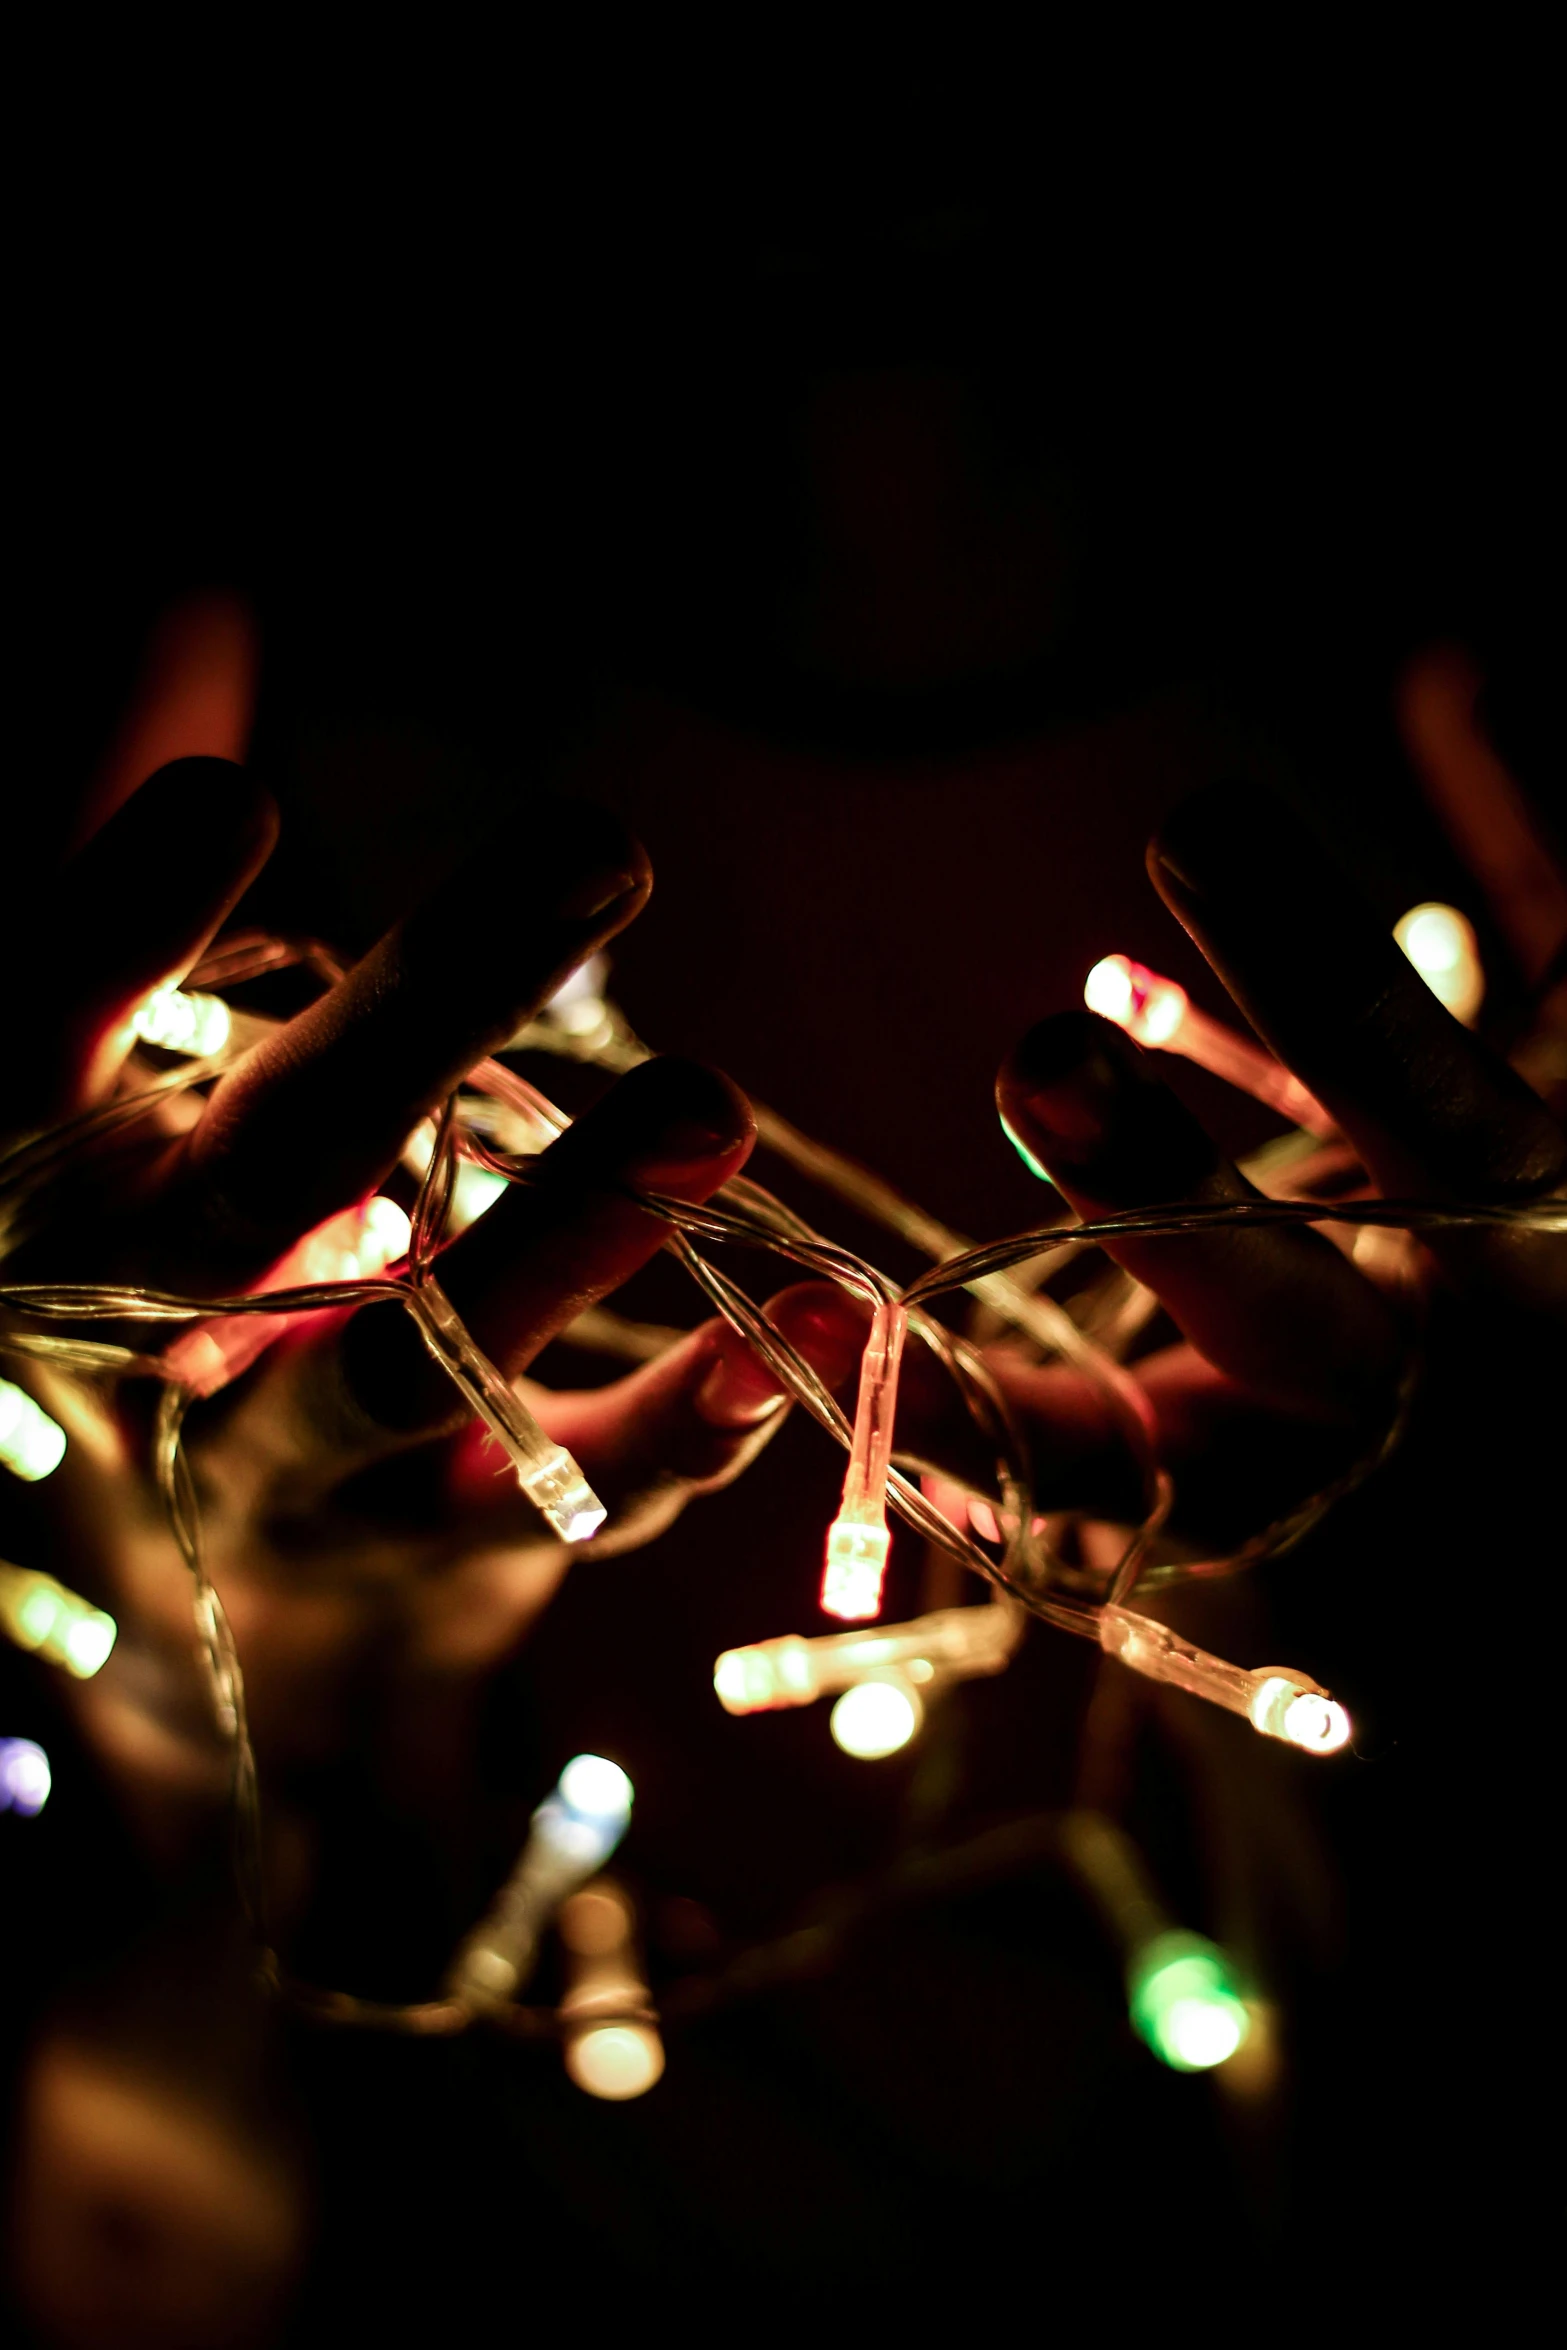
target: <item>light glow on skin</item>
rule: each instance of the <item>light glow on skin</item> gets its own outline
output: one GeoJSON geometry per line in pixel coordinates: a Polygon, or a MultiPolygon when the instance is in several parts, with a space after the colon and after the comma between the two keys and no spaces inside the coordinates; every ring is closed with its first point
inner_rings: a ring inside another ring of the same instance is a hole
{"type": "MultiPolygon", "coordinates": [[[[253,1286],[257,1296],[283,1289],[375,1278],[408,1254],[412,1223],[403,1208],[390,1199],[376,1194],[360,1207],[343,1211],[307,1234],[253,1286]]],[[[200,1397],[215,1395],[243,1373],[287,1331],[305,1318],[298,1315],[248,1315],[204,1324],[182,1334],[166,1348],[162,1358],[168,1377],[200,1397]]]]}
{"type": "Polygon", "coordinates": [[[603,988],[608,975],[607,957],[594,955],[572,972],[546,1004],[543,1016],[559,1029],[586,1044],[600,1041],[609,1026],[603,988]]]}
{"type": "Polygon", "coordinates": [[[67,1448],[66,1434],[27,1391],[9,1381],[0,1378],[0,1461],[18,1478],[31,1483],[47,1478],[59,1465],[67,1448]]]}
{"type": "Polygon", "coordinates": [[[1474,929],[1461,910],[1437,901],[1427,901],[1408,910],[1394,927],[1394,939],[1434,995],[1463,1024],[1473,1026],[1484,1000],[1485,980],[1474,929]]]}
{"type": "Polygon", "coordinates": [[[228,1006],[220,998],[207,994],[183,991],[171,982],[152,991],[131,1016],[131,1029],[137,1037],[160,1048],[202,1059],[223,1052],[230,1039],[232,1023],[228,1006]]]}
{"type": "Polygon", "coordinates": [[[33,1741],[23,1738],[0,1738],[0,1811],[11,1810],[23,1817],[35,1817],[43,1808],[51,1793],[52,1777],[47,1757],[43,1749],[33,1741]]]}
{"type": "Polygon", "coordinates": [[[1223,1951],[1202,1936],[1176,1931],[1160,1935],[1140,1952],[1128,1975],[1129,2009],[1134,2028],[1163,2063],[1184,2073],[1208,2070],[1226,2062],[1245,2043],[1252,2022],[1223,1951]]]}
{"type": "Polygon", "coordinates": [[[16,1645],[68,1670],[76,1679],[90,1679],[100,1670],[114,1647],[118,1632],[114,1619],[47,1575],[0,1561],[0,1624],[16,1645]]]}
{"type": "Polygon", "coordinates": [[[882,1759],[908,1745],[921,1727],[924,1709],[918,1694],[903,1675],[890,1672],[865,1680],[845,1691],[834,1705],[830,1719],[831,1736],[842,1751],[858,1760],[882,1759]]]}

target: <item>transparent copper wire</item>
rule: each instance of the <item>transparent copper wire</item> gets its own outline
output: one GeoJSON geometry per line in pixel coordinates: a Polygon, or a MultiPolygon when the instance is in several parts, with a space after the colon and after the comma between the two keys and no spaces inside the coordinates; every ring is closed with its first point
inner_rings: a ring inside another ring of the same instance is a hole
{"type": "MultiPolygon", "coordinates": [[[[866,1260],[828,1240],[751,1177],[735,1177],[704,1207],[637,1189],[627,1195],[669,1227],[667,1245],[704,1295],[822,1430],[850,1452],[855,1428],[818,1375],[741,1286],[699,1251],[696,1242],[762,1251],[850,1290],[879,1314],[895,1306],[951,1377],[996,1463],[997,1557],[950,1523],[892,1452],[885,1503],[910,1526],[1041,1620],[1108,1647],[1138,1670],[1137,1639],[1104,1640],[1134,1591],[1235,1572],[1286,1549],[1388,1456],[1407,1417],[1414,1372],[1404,1378],[1388,1425],[1341,1476],[1221,1560],[1152,1562],[1148,1555],[1174,1503],[1174,1485],[1154,1456],[1150,1410],[1134,1378],[1059,1302],[1009,1277],[1125,1237],[1173,1236],[1241,1225],[1337,1224],[1417,1233],[1463,1228],[1567,1233],[1567,1199],[1511,1204],[1262,1197],[1128,1210],[1101,1218],[1050,1224],[975,1246],[867,1171],[759,1108],[758,1133],[765,1146],[935,1261],[904,1288],[866,1260]],[[982,1357],[928,1310],[938,1298],[970,1291],[1045,1349],[1078,1367],[1111,1403],[1142,1478],[1146,1509],[1096,1599],[1082,1597],[1038,1531],[1026,1446],[982,1357]]],[[[500,1153],[467,1122],[457,1095],[444,1105],[414,1213],[407,1266],[399,1273],[211,1299],[131,1284],[42,1281],[0,1284],[0,1350],[89,1375],[159,1376],[168,1381],[156,1420],[153,1466],[173,1538],[192,1578],[194,1608],[218,1721],[232,1748],[238,1873],[248,1913],[264,1932],[257,1769],[246,1722],[243,1673],[220,1598],[206,1570],[195,1489],[182,1439],[191,1398],[157,1355],[52,1329],[53,1324],[189,1325],[236,1315],[279,1317],[391,1300],[410,1313],[435,1360],[517,1465],[523,1482],[555,1448],[468,1332],[434,1276],[459,1156],[519,1182],[531,1181],[537,1160],[500,1153]]],[[[22,1138],[0,1156],[0,1254],[63,1218],[74,1175],[104,1143],[150,1117],[174,1094],[215,1080],[265,1024],[250,1014],[228,1053],[154,1072],[134,1060],[116,1097],[50,1131],[22,1138]]],[[[222,942],[191,976],[209,990],[301,964],[329,984],[342,968],[325,948],[253,933],[222,942]]],[[[294,1985],[300,2004],[326,2019],[415,2032],[460,2030],[471,2018],[451,1999],[395,2008],[294,1985]]],[[[589,1044],[540,1020],[518,1034],[515,1048],[553,1050],[618,1072],[651,1056],[611,1006],[602,1037],[589,1044]]],[[[572,1120],[520,1073],[491,1058],[470,1071],[465,1088],[507,1105],[553,1136],[572,1120]]],[[[1183,1648],[1151,1625],[1145,1648],[1183,1648]]],[[[1241,1672],[1211,1658],[1215,1677],[1241,1672]]]]}

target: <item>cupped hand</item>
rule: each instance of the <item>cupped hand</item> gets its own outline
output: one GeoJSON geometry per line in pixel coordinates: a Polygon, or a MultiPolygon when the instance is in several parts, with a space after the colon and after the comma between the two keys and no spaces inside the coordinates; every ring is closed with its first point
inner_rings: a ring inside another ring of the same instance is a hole
{"type": "MultiPolygon", "coordinates": [[[[1567,977],[1567,888],[1521,796],[1474,722],[1475,681],[1459,655],[1430,655],[1405,681],[1405,730],[1431,799],[1477,878],[1535,1009],[1521,1056],[1550,1099],[1446,1011],[1307,826],[1267,792],[1220,785],[1184,804],[1148,849],[1149,875],[1256,1031],[1337,1121],[1344,1147],[1318,1155],[1333,1197],[1522,1204],[1567,1190],[1567,977]]],[[[1175,1474],[1176,1506],[1166,1537],[1188,1561],[1241,1544],[1374,1455],[1397,1419],[1432,1297],[1478,1330],[1466,1357],[1472,1371],[1526,1358],[1559,1385],[1567,1317],[1567,1239],[1552,1233],[1471,1229],[1427,1232],[1411,1244],[1389,1231],[1238,1225],[1178,1236],[1114,1239],[1108,1254],[1156,1297],[1176,1332],[1132,1364],[1157,1458],[1175,1474]]],[[[1260,1196],[1164,1080],[1159,1061],[1108,1021],[1074,1010],[1040,1021],[1005,1059],[996,1090],[1003,1123],[1080,1217],[1260,1196]]],[[[1107,1565],[1143,1508],[1134,1454],[1104,1392],[1073,1367],[1029,1362],[1001,1343],[990,1364],[1030,1442],[1039,1507],[1122,1527],[1098,1547],[1107,1565]]],[[[949,1385],[915,1349],[900,1402],[899,1447],[943,1476],[986,1489],[989,1469],[949,1385]]]]}
{"type": "MultiPolygon", "coordinates": [[[[425,1784],[462,1783],[478,1693],[548,1600],[572,1555],[548,1530],[395,1305],[302,1316],[241,1379],[189,1412],[184,1437],[201,1505],[207,1565],[234,1627],[261,1771],[277,1788],[363,1743],[414,1744],[425,1784]]],[[[538,796],[336,983],[199,1091],[93,1148],[9,1259],[7,1280],[108,1280],[215,1298],[257,1286],[306,1233],[376,1192],[421,1122],[644,905],[652,882],[641,847],[601,810],[538,796]]],[[[6,1088],[6,1122],[13,1145],[145,1084],[130,1019],[148,992],[191,971],[271,852],[278,821],[268,794],[229,757],[183,755],[141,779],[137,765],[156,750],[242,749],[250,681],[248,633],[207,608],[173,622],[118,762],[59,827],[70,845],[51,884],[6,934],[10,1001],[29,1005],[6,1088]]],[[[194,1652],[190,1589],[150,1469],[155,1377],[89,1378],[12,1355],[4,1366],[65,1428],[68,1450],[55,1474],[30,1487],[4,1477],[0,1547],[9,1560],[52,1572],[117,1618],[120,1640],[104,1672],[75,1692],[83,1726],[153,1837],[174,1851],[226,1788],[228,1761],[194,1652]]],[[[655,1061],[624,1077],[543,1156],[535,1183],[513,1190],[442,1253],[440,1281],[490,1360],[517,1382],[545,1345],[661,1247],[668,1227],[626,1196],[633,1184],[699,1203],[742,1167],[754,1139],[748,1105],[724,1077],[688,1062],[655,1061]]],[[[623,1552],[662,1530],[693,1495],[729,1481],[768,1439],[785,1406],[775,1382],[725,1324],[710,1321],[628,1378],[578,1394],[525,1389],[537,1417],[577,1458],[610,1514],[587,1553],[623,1552]]],[[[122,1326],[107,1334],[150,1348],[161,1334],[122,1326]]]]}

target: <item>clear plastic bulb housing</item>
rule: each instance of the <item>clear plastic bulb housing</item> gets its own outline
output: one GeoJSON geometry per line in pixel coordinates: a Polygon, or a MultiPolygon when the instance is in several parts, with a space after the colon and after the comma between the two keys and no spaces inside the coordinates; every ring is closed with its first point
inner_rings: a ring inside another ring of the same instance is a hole
{"type": "Polygon", "coordinates": [[[1474,928],[1460,910],[1435,900],[1418,904],[1403,915],[1393,929],[1395,941],[1439,1001],[1465,1026],[1474,1023],[1484,999],[1485,979],[1474,928]]]}
{"type": "Polygon", "coordinates": [[[1215,2068],[1236,2053],[1248,2036],[1251,2020],[1223,1951],[1203,1937],[1177,1930],[1160,1935],[1139,1954],[1128,1973],[1129,2009],[1134,2028],[1164,2064],[1188,2073],[1215,2068]]]}
{"type": "Polygon", "coordinates": [[[0,1378],[0,1462],[24,1482],[38,1482],[54,1473],[68,1448],[65,1432],[22,1387],[0,1378]]]}

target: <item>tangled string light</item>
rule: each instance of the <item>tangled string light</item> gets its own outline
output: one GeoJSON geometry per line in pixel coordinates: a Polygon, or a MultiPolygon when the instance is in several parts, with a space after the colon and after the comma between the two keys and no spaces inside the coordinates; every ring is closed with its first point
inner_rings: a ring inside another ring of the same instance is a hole
{"type": "MultiPolygon", "coordinates": [[[[1174,1500],[1143,1393],[1116,1353],[1154,1302],[1125,1276],[1096,1334],[1052,1296],[1013,1277],[1122,1238],[1174,1236],[1242,1225],[1333,1224],[1415,1233],[1462,1227],[1567,1232],[1567,1201],[1512,1205],[1269,1197],[1134,1210],[1081,1222],[1056,1221],[982,1246],[949,1229],[873,1175],[756,1104],[759,1143],[932,1260],[907,1286],[820,1233],[752,1177],[735,1177],[704,1207],[629,1187],[626,1195],[669,1227],[667,1247],[790,1395],[849,1455],[842,1505],[827,1537],[822,1608],[862,1630],[773,1640],[718,1660],[718,1698],[735,1714],[908,1682],[909,1671],[955,1677],[1002,1668],[1028,1615],[1095,1644],[1132,1670],[1243,1715],[1258,1732],[1320,1755],[1346,1743],[1349,1720],[1320,1683],[1293,1668],[1242,1669],[1206,1652],[1127,1603],[1143,1591],[1235,1572],[1286,1550],[1389,1454],[1409,1408],[1407,1378],[1390,1425],[1341,1476],[1227,1556],[1189,1562],[1152,1556],[1174,1500]],[[963,1291],[1092,1381],[1114,1414],[1142,1479],[1143,1515],[1106,1571],[1062,1557],[1035,1507],[1027,1449],[983,1356],[930,1310],[963,1291]],[[853,1420],[800,1353],[698,1245],[760,1251],[843,1286],[871,1309],[853,1420]],[[906,1334],[928,1348],[950,1378],[995,1464],[994,1493],[972,1500],[969,1531],[952,1523],[893,1452],[898,1368],[906,1334]],[[945,1610],[906,1626],[878,1626],[889,1510],[990,1585],[1001,1607],[945,1610]]],[[[0,1285],[0,1351],[92,1375],[150,1375],[163,1382],[152,1459],[171,1531],[192,1579],[195,1618],[219,1723],[232,1751],[241,1888],[264,1940],[257,1779],[239,1657],[205,1560],[195,1488],[182,1438],[189,1407],[240,1375],[295,1316],[392,1300],[410,1315],[432,1357],[509,1459],[524,1491],[562,1542],[589,1540],[606,1516],[575,1459],[551,1440],[465,1327],[436,1274],[463,1181],[489,1193],[534,1179],[541,1153],[572,1121],[532,1083],[495,1058],[477,1065],[423,1138],[423,1172],[411,1217],[378,1198],[307,1235],[251,1293],[214,1299],[114,1283],[32,1282],[0,1285]],[[158,1354],[75,1334],[92,1323],[181,1326],[182,1335],[158,1354]]],[[[210,993],[302,964],[327,983],[339,973],[327,951],[253,933],[224,942],[181,989],[163,988],[136,1015],[137,1035],[158,1054],[184,1054],[68,1124],[23,1140],[0,1159],[0,1251],[48,1223],[51,1201],[91,1153],[186,1090],[209,1084],[273,1024],[210,993]]],[[[551,1798],[508,1885],[454,1960],[443,2000],[399,2009],[301,1989],[303,2003],[334,2019],[443,2031],[510,2011],[544,1920],[600,1865],[629,1818],[629,1791],[602,1816],[551,1798]]],[[[1090,975],[1088,1000],[1152,1044],[1190,1052],[1298,1118],[1282,1164],[1333,1130],[1319,1104],[1261,1050],[1193,1012],[1175,984],[1115,956],[1090,975]]],[[[620,1015],[579,978],[512,1043],[622,1072],[651,1056],[620,1015]]],[[[0,1600],[15,1636],[84,1672],[108,1654],[100,1631],[81,1630],[51,1578],[9,1568],[0,1600]],[[35,1592],[47,1584],[54,1613],[45,1629],[35,1592]]],[[[44,1475],[59,1457],[47,1418],[21,1389],[0,1381],[18,1436],[5,1457],[20,1475],[44,1475]]],[[[873,1703],[840,1743],[870,1755],[904,1742],[873,1721],[873,1703]]]]}

